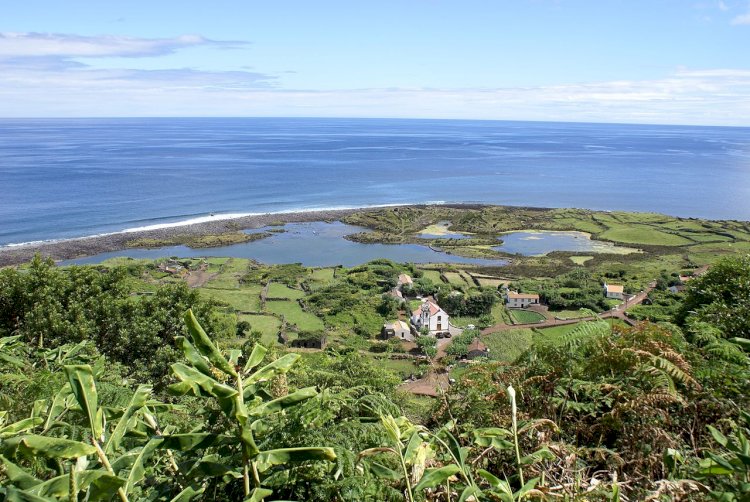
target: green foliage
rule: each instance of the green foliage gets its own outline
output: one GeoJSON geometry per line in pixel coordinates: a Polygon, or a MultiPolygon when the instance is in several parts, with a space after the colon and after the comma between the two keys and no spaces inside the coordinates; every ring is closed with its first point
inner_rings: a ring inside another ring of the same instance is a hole
{"type": "Polygon", "coordinates": [[[387,319],[393,318],[397,316],[402,303],[402,300],[393,296],[385,293],[382,297],[382,301],[377,310],[380,315],[387,319]]]}
{"type": "Polygon", "coordinates": [[[702,276],[691,280],[688,284],[684,300],[677,316],[678,322],[683,323],[688,317],[693,315],[717,327],[726,338],[735,337],[750,338],[750,254],[738,257],[726,258],[716,263],[702,276]]]}
{"type": "Polygon", "coordinates": [[[0,270],[0,335],[17,334],[27,341],[40,347],[53,348],[86,340],[92,341],[110,360],[121,363],[134,378],[152,381],[161,389],[170,363],[176,360],[178,354],[172,346],[173,337],[185,334],[185,326],[179,321],[182,312],[191,307],[206,320],[210,331],[216,336],[227,336],[231,329],[214,310],[214,304],[202,300],[197,291],[189,289],[183,282],[159,287],[154,294],[141,297],[133,296],[129,286],[127,269],[120,267],[99,270],[89,267],[58,268],[49,260],[43,260],[37,257],[24,270],[10,269],[0,270]]]}
{"type": "Polygon", "coordinates": [[[717,480],[717,486],[709,493],[713,499],[724,501],[742,501],[750,499],[750,413],[742,411],[740,416],[741,424],[733,434],[728,437],[713,426],[708,426],[713,439],[722,448],[717,453],[708,451],[708,457],[701,462],[699,474],[702,478],[717,480]]]}
{"type": "MultiPolygon", "coordinates": [[[[426,500],[510,500],[556,498],[616,499],[625,495],[630,500],[688,498],[700,490],[721,501],[747,498],[750,421],[746,412],[750,395],[748,337],[742,330],[747,260],[730,260],[689,283],[690,307],[681,305],[683,295],[656,292],[648,317],[666,320],[671,312],[681,312],[680,327],[666,323],[614,328],[600,320],[545,335],[516,330],[481,335],[495,361],[474,362],[451,370],[456,381],[437,399],[421,397],[418,411],[400,390],[398,370],[407,374],[413,360],[383,361],[361,351],[372,343],[362,338],[345,336],[353,326],[369,337],[369,325],[380,329],[382,294],[405,267],[382,261],[338,272],[295,305],[322,316],[334,341],[328,350],[311,354],[286,354],[251,343],[223,337],[236,334],[238,317],[221,314],[180,285],[152,289],[154,294],[132,295],[143,268],[57,268],[41,259],[20,270],[0,270],[0,420],[0,500],[152,500],[426,500]],[[167,381],[166,363],[173,369],[168,404],[154,398],[167,381]],[[186,326],[175,317],[180,308],[196,307],[186,326]]],[[[585,271],[548,280],[516,281],[521,289],[544,285],[568,296],[600,285],[585,271]]],[[[309,270],[297,266],[276,268],[257,265],[250,272],[293,288],[307,284],[309,270]]],[[[468,331],[448,344],[447,353],[459,356],[476,333],[468,331]]],[[[626,262],[609,271],[628,280],[632,271],[626,262]]],[[[424,336],[422,347],[431,352],[436,339],[424,336]]],[[[471,217],[460,224],[476,227],[487,224],[471,217]]],[[[256,317],[240,318],[256,328],[256,317]]],[[[440,362],[422,363],[433,370],[440,362]]]]}
{"type": "Polygon", "coordinates": [[[607,308],[606,299],[603,294],[601,281],[594,277],[587,268],[578,267],[568,273],[560,275],[553,279],[541,280],[522,280],[513,282],[511,289],[517,289],[523,292],[539,292],[540,300],[552,310],[565,310],[585,308],[599,312],[607,308]]]}
{"type": "Polygon", "coordinates": [[[487,288],[476,294],[465,295],[458,292],[441,293],[438,298],[441,306],[448,314],[455,316],[464,316],[477,317],[490,314],[493,306],[497,303],[498,297],[496,291],[492,288],[487,288]]]}
{"type": "Polygon", "coordinates": [[[459,358],[466,356],[468,352],[468,347],[476,337],[480,334],[478,330],[465,329],[462,334],[453,337],[450,344],[446,350],[446,354],[459,358]]]}
{"type": "Polygon", "coordinates": [[[436,356],[437,352],[437,341],[434,337],[427,335],[421,335],[416,339],[416,343],[422,353],[430,359],[432,359],[436,356]]]}
{"type": "Polygon", "coordinates": [[[254,266],[242,277],[241,282],[246,283],[260,283],[277,282],[293,288],[307,275],[307,269],[299,264],[282,264],[284,265],[264,266],[254,266]]]}
{"type": "Polygon", "coordinates": [[[510,309],[510,315],[513,320],[517,323],[522,324],[526,324],[540,322],[544,321],[546,319],[543,315],[533,311],[527,310],[514,309],[510,309]]]}
{"type": "Polygon", "coordinates": [[[674,318],[681,305],[680,299],[675,295],[667,291],[654,290],[649,295],[652,305],[639,304],[627,310],[627,315],[633,319],[640,320],[647,320],[653,322],[671,322],[674,318]]]}

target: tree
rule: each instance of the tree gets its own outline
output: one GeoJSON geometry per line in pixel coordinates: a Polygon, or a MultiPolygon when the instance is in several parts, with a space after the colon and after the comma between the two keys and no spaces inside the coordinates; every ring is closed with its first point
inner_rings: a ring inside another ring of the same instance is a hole
{"type": "Polygon", "coordinates": [[[433,359],[437,354],[437,341],[434,337],[421,335],[417,338],[416,343],[420,349],[429,359],[433,359]]]}
{"type": "Polygon", "coordinates": [[[240,338],[244,337],[246,332],[250,330],[251,326],[249,322],[245,320],[243,320],[236,323],[236,335],[239,339],[240,338]]]}
{"type": "Polygon", "coordinates": [[[389,294],[384,294],[382,297],[382,301],[377,310],[379,314],[386,318],[392,318],[398,316],[398,311],[401,305],[401,301],[397,298],[389,294]]]}
{"type": "Polygon", "coordinates": [[[159,287],[151,296],[133,296],[127,269],[123,267],[97,269],[93,267],[56,267],[53,262],[36,256],[26,270],[8,269],[0,270],[0,336],[17,333],[26,341],[42,348],[53,348],[90,339],[111,361],[121,363],[128,369],[131,376],[153,383],[157,392],[163,388],[170,364],[176,360],[178,354],[172,343],[175,337],[186,334],[185,327],[180,320],[182,313],[191,308],[203,319],[210,333],[217,338],[231,336],[234,332],[233,316],[222,315],[217,311],[215,302],[203,299],[197,290],[189,289],[185,283],[170,284],[159,287]]]}
{"type": "Polygon", "coordinates": [[[683,304],[676,317],[678,323],[683,324],[689,316],[694,316],[719,328],[725,337],[730,338],[735,337],[750,338],[750,254],[739,257],[724,258],[712,266],[703,276],[693,279],[688,283],[683,304]]]}

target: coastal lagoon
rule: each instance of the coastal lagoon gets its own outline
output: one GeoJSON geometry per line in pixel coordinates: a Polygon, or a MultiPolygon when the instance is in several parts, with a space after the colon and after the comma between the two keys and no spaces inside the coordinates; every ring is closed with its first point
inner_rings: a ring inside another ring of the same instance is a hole
{"type": "Polygon", "coordinates": [[[623,254],[636,253],[639,249],[617,246],[609,242],[592,240],[587,233],[575,231],[522,231],[509,233],[501,236],[503,244],[492,249],[510,254],[518,254],[526,256],[540,256],[555,251],[623,254]]]}
{"type": "Polygon", "coordinates": [[[260,240],[223,247],[195,249],[184,246],[174,246],[151,249],[130,249],[100,254],[88,257],[60,262],[60,265],[83,264],[96,264],[113,257],[129,257],[137,259],[154,259],[167,256],[190,257],[201,257],[205,256],[247,258],[268,264],[300,263],[309,267],[324,267],[340,265],[351,267],[377,259],[387,259],[397,262],[430,263],[455,263],[491,266],[504,266],[508,261],[462,257],[434,250],[427,246],[414,244],[370,244],[353,242],[345,239],[346,235],[367,231],[367,229],[338,222],[310,222],[306,223],[290,223],[282,227],[271,227],[247,231],[253,233],[269,230],[285,230],[260,240]]]}

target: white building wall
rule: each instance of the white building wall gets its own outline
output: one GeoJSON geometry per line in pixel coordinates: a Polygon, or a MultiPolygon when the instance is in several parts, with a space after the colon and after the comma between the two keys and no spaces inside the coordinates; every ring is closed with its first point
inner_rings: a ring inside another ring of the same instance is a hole
{"type": "Polygon", "coordinates": [[[512,308],[524,308],[530,305],[534,304],[538,304],[538,302],[533,300],[529,298],[506,298],[506,305],[512,308]]]}
{"type": "Polygon", "coordinates": [[[440,330],[441,331],[447,331],[449,328],[449,315],[441,309],[436,314],[432,315],[422,312],[420,316],[414,315],[412,317],[412,324],[421,327],[426,325],[431,332],[440,330]],[[438,324],[440,324],[440,328],[438,328],[438,324]]]}

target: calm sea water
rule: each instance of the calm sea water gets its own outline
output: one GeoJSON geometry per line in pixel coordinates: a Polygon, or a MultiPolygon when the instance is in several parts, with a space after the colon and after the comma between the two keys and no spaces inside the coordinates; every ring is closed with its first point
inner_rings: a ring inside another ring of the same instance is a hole
{"type": "Polygon", "coordinates": [[[431,202],[473,202],[552,207],[580,207],[609,210],[657,211],[673,215],[750,220],[750,128],[692,127],[471,121],[356,119],[46,119],[0,120],[0,245],[48,239],[68,238],[191,219],[214,213],[259,213],[305,209],[431,202]]]}

